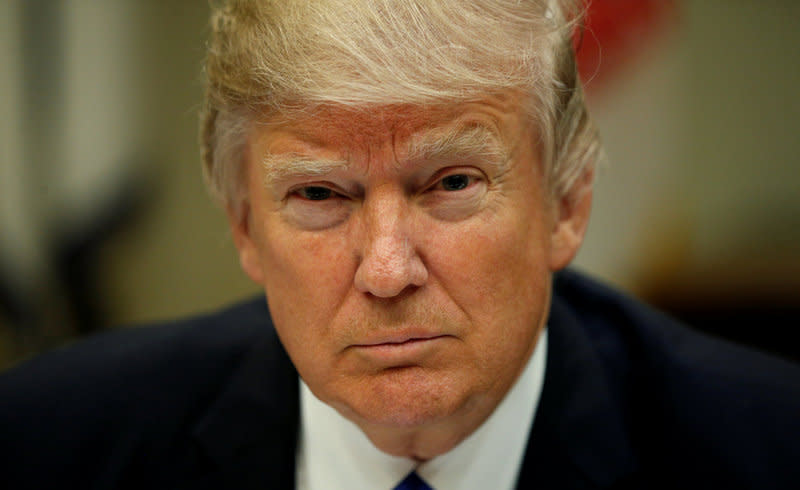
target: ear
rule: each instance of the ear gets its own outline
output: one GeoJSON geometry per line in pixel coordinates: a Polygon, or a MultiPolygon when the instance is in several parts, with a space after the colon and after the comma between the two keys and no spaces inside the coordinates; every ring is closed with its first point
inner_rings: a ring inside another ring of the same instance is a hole
{"type": "Polygon", "coordinates": [[[256,240],[252,233],[251,220],[251,209],[249,201],[244,201],[240,214],[227,207],[226,211],[233,240],[238,252],[241,267],[250,279],[259,284],[263,284],[264,276],[263,269],[256,240]]]}
{"type": "Polygon", "coordinates": [[[564,268],[571,262],[577,253],[583,241],[588,224],[591,208],[594,177],[594,168],[586,170],[580,178],[575,182],[567,195],[563,196],[555,203],[553,228],[551,238],[550,269],[556,271],[564,268]]]}

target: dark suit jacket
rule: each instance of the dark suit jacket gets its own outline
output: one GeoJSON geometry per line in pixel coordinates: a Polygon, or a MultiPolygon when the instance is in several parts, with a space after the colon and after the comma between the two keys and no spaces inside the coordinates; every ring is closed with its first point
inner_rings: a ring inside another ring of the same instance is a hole
{"type": "MultiPolygon", "coordinates": [[[[45,355],[0,376],[0,488],[122,488],[253,489],[292,488],[298,424],[298,376],[273,331],[265,301],[257,299],[212,315],[156,326],[115,331],[45,355]]],[[[556,279],[549,325],[549,346],[544,387],[519,478],[519,488],[554,489],[649,488],[754,488],[765,489],[800,488],[800,369],[795,365],[700,335],[639,304],[575,273],[565,272],[556,279]]]]}

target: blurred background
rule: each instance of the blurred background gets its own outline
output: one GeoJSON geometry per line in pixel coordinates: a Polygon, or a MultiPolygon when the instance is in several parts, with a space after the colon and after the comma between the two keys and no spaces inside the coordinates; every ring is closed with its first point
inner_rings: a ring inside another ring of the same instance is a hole
{"type": "MultiPolygon", "coordinates": [[[[104,329],[206,311],[258,292],[241,273],[222,213],[207,198],[201,176],[196,132],[208,4],[197,0],[5,0],[0,3],[0,305],[0,370],[40,351],[104,329]]],[[[589,30],[576,42],[591,109],[606,143],[610,163],[600,171],[589,235],[575,265],[683,319],[696,328],[800,360],[800,348],[793,340],[800,314],[800,187],[797,160],[800,153],[800,3],[793,0],[595,0],[590,9],[589,30]]]]}

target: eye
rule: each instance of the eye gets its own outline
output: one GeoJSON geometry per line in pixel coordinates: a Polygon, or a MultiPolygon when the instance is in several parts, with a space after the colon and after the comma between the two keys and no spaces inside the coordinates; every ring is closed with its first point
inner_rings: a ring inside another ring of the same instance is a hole
{"type": "Polygon", "coordinates": [[[455,191],[462,190],[469,186],[473,177],[463,174],[453,174],[445,177],[441,179],[440,184],[442,189],[446,191],[455,191]]]}
{"type": "Polygon", "coordinates": [[[309,185],[301,185],[288,191],[281,211],[284,217],[296,227],[306,230],[321,230],[333,227],[343,222],[349,214],[351,208],[349,204],[350,198],[335,185],[326,182],[324,183],[313,183],[309,185]]]}
{"type": "Polygon", "coordinates": [[[419,202],[432,216],[445,221],[456,221],[465,219],[480,211],[489,190],[488,179],[482,170],[474,166],[446,167],[431,178],[429,186],[423,188],[419,202]]]}
{"type": "Polygon", "coordinates": [[[485,174],[475,168],[461,167],[459,168],[447,168],[437,173],[430,182],[434,182],[425,190],[438,194],[447,199],[462,199],[478,191],[486,181],[485,174]],[[449,197],[444,197],[450,194],[453,194],[449,197]]]}
{"type": "Polygon", "coordinates": [[[323,201],[329,199],[333,197],[334,193],[330,188],[319,186],[309,186],[298,189],[296,192],[299,197],[312,201],[323,201]]]}

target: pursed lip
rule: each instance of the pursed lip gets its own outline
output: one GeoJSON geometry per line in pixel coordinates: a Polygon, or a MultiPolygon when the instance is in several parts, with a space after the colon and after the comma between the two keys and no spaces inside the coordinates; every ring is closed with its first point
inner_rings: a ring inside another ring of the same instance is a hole
{"type": "Polygon", "coordinates": [[[375,335],[364,341],[354,344],[353,347],[371,347],[399,345],[417,341],[431,340],[447,336],[446,334],[423,332],[394,332],[394,333],[375,335]]]}
{"type": "Polygon", "coordinates": [[[372,365],[387,368],[403,366],[421,365],[432,356],[441,352],[441,348],[445,346],[447,340],[451,335],[427,332],[399,332],[385,335],[375,335],[350,346],[352,352],[372,365]]]}

